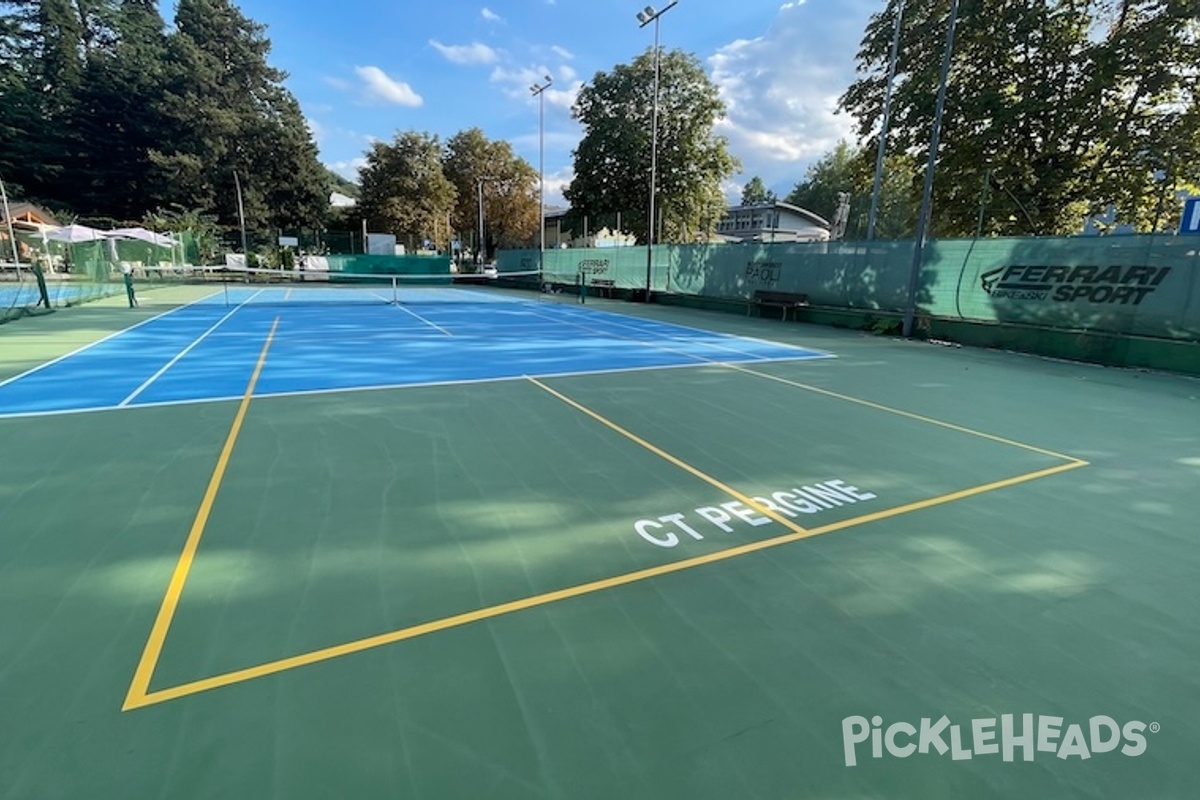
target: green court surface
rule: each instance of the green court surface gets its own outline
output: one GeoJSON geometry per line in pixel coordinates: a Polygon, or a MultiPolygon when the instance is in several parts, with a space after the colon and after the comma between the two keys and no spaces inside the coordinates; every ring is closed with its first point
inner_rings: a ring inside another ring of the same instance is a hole
{"type": "MultiPolygon", "coordinates": [[[[546,375],[393,388],[256,397],[256,383],[282,345],[260,335],[246,346],[257,361],[239,399],[0,419],[0,798],[830,798],[1195,798],[1200,789],[1200,381],[682,309],[550,297],[537,313],[589,314],[616,329],[655,322],[817,350],[837,356],[546,375]]],[[[108,301],[0,327],[0,382],[192,298],[182,289],[150,292],[136,311],[108,301]]],[[[359,311],[330,308],[330,332],[359,311]]]]}

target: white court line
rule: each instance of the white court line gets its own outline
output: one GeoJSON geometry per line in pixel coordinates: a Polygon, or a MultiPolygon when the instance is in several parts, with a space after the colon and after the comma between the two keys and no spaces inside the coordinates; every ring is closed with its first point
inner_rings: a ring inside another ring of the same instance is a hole
{"type": "Polygon", "coordinates": [[[0,381],[0,387],[4,386],[73,356],[137,328],[218,295],[218,291],[214,293],[141,321],[129,327],[112,333],[104,337],[7,379],[0,381]]]}
{"type": "MultiPolygon", "coordinates": [[[[529,376],[516,375],[462,380],[448,380],[364,386],[300,390],[254,394],[255,401],[274,398],[303,397],[342,393],[349,394],[364,392],[497,383],[512,381],[526,381],[529,376]]],[[[159,401],[122,407],[110,406],[25,412],[0,413],[0,419],[70,415],[119,410],[130,410],[185,405],[200,405],[243,400],[243,394],[219,397],[159,401]]],[[[715,366],[723,367],[740,362],[701,362],[688,364],[655,365],[597,370],[567,371],[532,375],[539,379],[546,379],[618,374],[657,370],[706,368],[715,366]]],[[[797,361],[820,360],[826,356],[811,354],[764,359],[747,359],[754,364],[797,361]]]]}
{"type": "Polygon", "coordinates": [[[422,322],[434,328],[447,336],[455,336],[450,331],[444,328],[414,312],[398,302],[394,303],[389,299],[375,293],[373,293],[375,296],[380,297],[392,305],[394,305],[401,310],[413,316],[422,322]]]}
{"type": "MultiPolygon", "coordinates": [[[[612,337],[692,359],[705,364],[723,364],[721,360],[691,353],[654,342],[622,335],[612,331],[599,328],[594,328],[574,322],[555,319],[551,316],[535,313],[534,315],[551,321],[607,337],[612,337]]],[[[753,362],[774,360],[710,342],[694,342],[699,346],[722,350],[744,357],[753,362]]],[[[815,358],[832,358],[836,356],[813,350],[807,350],[811,355],[808,360],[815,358]]],[[[740,338],[726,334],[716,334],[725,338],[740,338]]],[[[801,349],[791,345],[781,345],[786,348],[801,349]]],[[[644,335],[650,332],[633,328],[644,335]]],[[[777,347],[782,346],[763,341],[762,344],[771,344],[777,347]]]]}
{"type": "Polygon", "coordinates": [[[137,389],[118,404],[118,408],[126,406],[188,353],[193,349],[243,306],[263,291],[262,288],[252,296],[231,310],[217,322],[192,342],[152,376],[140,385],[137,389]]]}
{"type": "Polygon", "coordinates": [[[554,307],[561,308],[567,314],[602,315],[613,319],[615,324],[625,327],[646,332],[646,328],[631,324],[631,320],[646,322],[657,326],[677,328],[681,330],[693,331],[766,344],[778,347],[799,349],[814,353],[820,353],[828,358],[837,358],[836,354],[803,346],[757,337],[711,330],[650,318],[633,316],[604,310],[583,310],[576,306],[566,306],[559,304],[554,307]]]}

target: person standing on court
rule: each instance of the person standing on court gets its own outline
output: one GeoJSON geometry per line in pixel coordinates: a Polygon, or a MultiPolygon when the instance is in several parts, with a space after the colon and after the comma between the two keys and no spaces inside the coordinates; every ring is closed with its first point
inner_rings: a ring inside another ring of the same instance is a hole
{"type": "Polygon", "coordinates": [[[129,305],[130,308],[138,307],[138,303],[135,296],[132,274],[132,266],[127,263],[123,263],[121,267],[129,305]]]}
{"type": "Polygon", "coordinates": [[[38,304],[50,309],[51,305],[44,273],[42,261],[40,257],[34,257],[32,263],[32,267],[35,277],[39,294],[39,299],[38,304]]]}
{"type": "Polygon", "coordinates": [[[50,310],[51,306],[43,270],[41,255],[35,255],[27,243],[19,242],[20,248],[19,261],[26,261],[31,264],[38,289],[39,295],[38,305],[50,310]]]}

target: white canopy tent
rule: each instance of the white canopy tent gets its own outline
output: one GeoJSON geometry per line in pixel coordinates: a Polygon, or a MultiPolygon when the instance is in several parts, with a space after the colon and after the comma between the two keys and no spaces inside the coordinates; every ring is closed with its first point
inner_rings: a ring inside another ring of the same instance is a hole
{"type": "Polygon", "coordinates": [[[73,244],[104,240],[106,232],[83,225],[73,224],[46,230],[42,234],[46,240],[73,244]]]}
{"type": "Polygon", "coordinates": [[[125,238],[143,241],[162,247],[173,247],[178,243],[169,236],[161,234],[139,227],[121,228],[105,232],[104,236],[115,238],[125,238]]]}

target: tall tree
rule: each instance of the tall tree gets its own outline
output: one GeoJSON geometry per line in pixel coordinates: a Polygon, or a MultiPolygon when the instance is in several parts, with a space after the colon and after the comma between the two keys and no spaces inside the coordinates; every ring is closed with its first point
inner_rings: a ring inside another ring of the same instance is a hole
{"type": "Polygon", "coordinates": [[[297,103],[281,83],[286,76],[266,62],[271,47],[262,26],[244,17],[228,0],[180,0],[176,12],[174,33],[169,40],[170,65],[161,99],[166,134],[149,154],[155,166],[152,193],[164,207],[212,209],[224,226],[233,227],[238,221],[236,182],[241,184],[247,227],[254,230],[321,224],[327,211],[328,196],[322,167],[297,103]]]}
{"type": "Polygon", "coordinates": [[[456,195],[455,187],[445,175],[442,168],[442,146],[437,135],[409,131],[397,134],[391,143],[375,142],[367,155],[367,163],[360,171],[362,194],[358,208],[361,215],[374,231],[392,233],[411,248],[417,246],[425,239],[444,242],[447,218],[454,206],[456,195]]]}
{"type": "Polygon", "coordinates": [[[102,46],[94,46],[89,53],[82,83],[75,89],[70,109],[64,114],[63,137],[70,162],[59,183],[61,193],[70,196],[75,210],[87,215],[102,215],[125,221],[136,220],[154,203],[147,191],[152,167],[149,154],[164,134],[158,101],[166,68],[166,40],[163,21],[152,0],[122,0],[102,46]]]}
{"type": "Polygon", "coordinates": [[[531,165],[514,154],[508,142],[489,141],[480,129],[472,128],[455,134],[446,144],[443,164],[446,177],[455,185],[457,196],[452,218],[455,230],[467,234],[470,241],[478,238],[480,203],[481,198],[485,225],[483,252],[488,258],[497,247],[511,248],[528,246],[537,235],[538,201],[537,173],[531,165]]]}
{"type": "Polygon", "coordinates": [[[21,187],[29,198],[45,201],[53,198],[55,181],[68,169],[64,153],[64,115],[70,108],[72,94],[80,84],[85,61],[84,34],[79,16],[71,0],[8,0],[2,4],[6,13],[0,16],[0,106],[0,126],[13,133],[0,141],[0,166],[8,180],[21,187]]]}
{"type": "Polygon", "coordinates": [[[859,152],[843,140],[838,142],[835,149],[825,154],[808,168],[804,177],[786,198],[786,202],[799,206],[820,215],[827,220],[832,220],[838,206],[838,194],[844,192],[856,194],[861,190],[863,182],[859,152]]]}
{"type": "MultiPolygon", "coordinates": [[[[600,72],[579,93],[572,114],[584,126],[584,135],[574,154],[574,179],[564,192],[575,213],[595,217],[621,212],[629,227],[644,242],[649,229],[648,206],[654,102],[654,53],[651,48],[628,64],[617,65],[610,73],[600,72]]],[[[661,54],[660,63],[656,198],[664,241],[690,241],[699,233],[712,231],[724,212],[725,202],[719,183],[738,170],[738,161],[729,154],[725,138],[713,134],[714,125],[726,112],[716,88],[695,56],[677,50],[661,54]]]]}
{"type": "MultiPolygon", "coordinates": [[[[1122,215],[1140,216],[1136,206],[1152,186],[1154,168],[1163,169],[1170,154],[1193,156],[1178,118],[1195,109],[1196,0],[968,0],[963,3],[956,35],[935,188],[934,234],[963,235],[975,231],[981,199],[987,197],[984,232],[1012,234],[1050,234],[1076,231],[1083,214],[1113,202],[1123,206],[1122,215]]],[[[915,153],[927,150],[949,0],[908,0],[905,10],[889,140],[892,152],[915,153]]],[[[858,57],[863,77],[848,89],[841,104],[858,119],[859,134],[869,143],[874,138],[880,116],[888,54],[898,0],[894,0],[869,23],[858,57]]]]}
{"type": "Polygon", "coordinates": [[[751,178],[743,188],[741,199],[742,206],[770,203],[777,201],[777,197],[773,191],[767,189],[761,178],[756,175],[751,178]]]}
{"type": "MultiPolygon", "coordinates": [[[[865,148],[856,149],[843,140],[808,168],[804,178],[797,183],[785,201],[814,212],[832,222],[837,211],[840,193],[850,194],[850,214],[846,231],[846,238],[865,237],[874,175],[874,154],[865,148]]],[[[899,238],[913,235],[920,182],[914,159],[906,156],[891,156],[885,161],[877,219],[876,234],[879,238],[899,238]]]]}

